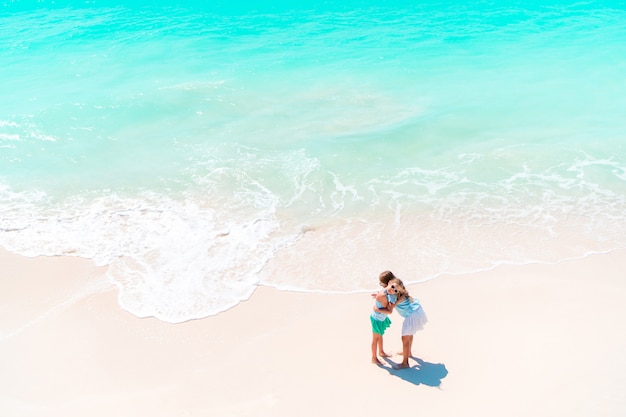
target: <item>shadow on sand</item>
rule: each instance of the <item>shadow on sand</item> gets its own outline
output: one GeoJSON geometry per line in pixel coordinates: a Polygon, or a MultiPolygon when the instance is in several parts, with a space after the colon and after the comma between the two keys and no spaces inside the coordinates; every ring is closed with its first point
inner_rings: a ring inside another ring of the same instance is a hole
{"type": "Polygon", "coordinates": [[[418,364],[408,368],[396,369],[399,364],[394,362],[387,358],[383,359],[390,365],[380,367],[386,370],[392,375],[400,378],[415,385],[419,385],[421,384],[434,387],[439,387],[441,384],[441,380],[447,376],[448,372],[444,364],[437,364],[426,362],[419,358],[412,357],[418,364]]]}

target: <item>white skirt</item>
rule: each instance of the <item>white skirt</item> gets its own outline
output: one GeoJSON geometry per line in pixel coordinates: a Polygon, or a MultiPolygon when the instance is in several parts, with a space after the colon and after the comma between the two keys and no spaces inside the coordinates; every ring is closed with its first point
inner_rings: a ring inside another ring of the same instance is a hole
{"type": "Polygon", "coordinates": [[[416,310],[409,316],[405,318],[402,327],[402,336],[409,336],[414,335],[418,331],[423,330],[424,326],[428,321],[427,317],[421,305],[420,308],[416,310]]]}

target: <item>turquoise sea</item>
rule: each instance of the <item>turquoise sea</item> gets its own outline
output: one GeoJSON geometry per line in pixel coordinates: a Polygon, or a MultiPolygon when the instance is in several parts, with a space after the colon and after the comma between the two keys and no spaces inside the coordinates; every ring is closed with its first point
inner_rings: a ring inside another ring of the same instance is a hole
{"type": "Polygon", "coordinates": [[[474,1],[317,1],[287,2],[235,1],[208,5],[200,1],[0,1],[0,246],[27,256],[48,255],[81,256],[108,267],[108,276],[119,289],[119,304],[131,313],[176,322],[217,314],[248,298],[259,284],[286,290],[354,292],[376,289],[378,272],[390,268],[408,282],[420,282],[447,273],[465,273],[507,263],[555,262],[626,247],[626,5],[624,1],[474,1]]]}

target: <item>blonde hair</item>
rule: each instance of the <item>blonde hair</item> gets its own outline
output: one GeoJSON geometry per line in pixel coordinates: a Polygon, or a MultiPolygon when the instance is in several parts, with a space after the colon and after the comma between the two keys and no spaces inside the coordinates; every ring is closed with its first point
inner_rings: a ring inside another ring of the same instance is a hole
{"type": "Polygon", "coordinates": [[[404,296],[410,300],[412,303],[413,299],[408,292],[401,279],[395,277],[389,281],[391,283],[398,284],[397,295],[399,297],[404,296]]]}

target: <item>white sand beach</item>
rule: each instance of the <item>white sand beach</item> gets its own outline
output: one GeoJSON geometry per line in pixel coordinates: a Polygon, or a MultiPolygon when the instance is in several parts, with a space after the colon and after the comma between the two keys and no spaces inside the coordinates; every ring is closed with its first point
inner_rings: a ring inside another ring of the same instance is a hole
{"type": "MultiPolygon", "coordinates": [[[[394,370],[391,365],[401,359],[396,354],[384,368],[371,364],[369,312],[373,303],[369,294],[328,294],[287,292],[261,286],[249,300],[217,316],[173,325],[153,319],[139,319],[120,309],[116,301],[117,291],[105,278],[104,270],[81,258],[26,258],[0,250],[0,416],[89,416],[318,416],[325,415],[380,416],[398,411],[427,416],[622,416],[626,414],[626,302],[626,250],[548,265],[501,266],[486,272],[442,277],[409,287],[411,294],[419,298],[430,318],[426,329],[416,335],[411,369],[394,370]]],[[[401,318],[394,312],[392,326],[385,335],[385,349],[399,353],[401,318]]]]}

